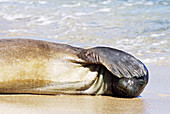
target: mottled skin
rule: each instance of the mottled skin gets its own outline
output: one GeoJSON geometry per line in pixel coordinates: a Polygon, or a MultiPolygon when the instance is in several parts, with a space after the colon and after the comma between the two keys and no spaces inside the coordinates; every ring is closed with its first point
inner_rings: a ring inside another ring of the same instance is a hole
{"type": "Polygon", "coordinates": [[[148,82],[148,72],[144,64],[132,56],[122,51],[107,47],[96,47],[88,49],[79,48],[70,46],[65,44],[60,44],[50,41],[31,39],[19,39],[0,39],[0,93],[23,93],[46,94],[77,94],[106,95],[110,95],[120,97],[136,97],[141,93],[148,82]]]}

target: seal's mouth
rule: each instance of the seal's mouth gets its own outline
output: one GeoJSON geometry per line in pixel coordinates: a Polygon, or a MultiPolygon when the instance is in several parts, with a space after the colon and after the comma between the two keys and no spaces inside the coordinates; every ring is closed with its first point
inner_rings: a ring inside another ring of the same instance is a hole
{"type": "Polygon", "coordinates": [[[134,90],[130,91],[126,88],[122,87],[118,85],[117,84],[114,88],[114,89],[116,93],[115,93],[117,97],[133,98],[139,96],[135,94],[138,92],[134,90]]]}

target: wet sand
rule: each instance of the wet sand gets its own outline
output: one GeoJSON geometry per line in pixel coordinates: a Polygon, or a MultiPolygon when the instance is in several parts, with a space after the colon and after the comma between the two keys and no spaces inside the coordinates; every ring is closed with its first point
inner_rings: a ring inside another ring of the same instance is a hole
{"type": "Polygon", "coordinates": [[[170,112],[170,65],[147,65],[150,72],[150,80],[148,85],[144,91],[139,98],[128,99],[120,98],[116,98],[108,96],[59,96],[37,95],[4,95],[0,95],[0,113],[9,114],[7,113],[37,114],[39,113],[44,114],[49,113],[47,114],[56,113],[90,113],[94,114],[96,113],[100,114],[119,113],[129,113],[133,114],[140,113],[160,113],[162,114],[170,112]]]}

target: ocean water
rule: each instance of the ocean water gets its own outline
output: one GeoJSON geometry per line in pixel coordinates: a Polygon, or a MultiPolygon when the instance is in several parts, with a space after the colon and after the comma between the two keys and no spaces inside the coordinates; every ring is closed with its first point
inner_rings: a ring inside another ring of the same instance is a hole
{"type": "Polygon", "coordinates": [[[145,63],[170,63],[170,0],[0,0],[0,38],[13,37],[42,38],[48,38],[58,41],[56,42],[67,43],[75,46],[86,47],[103,46],[107,46],[123,50],[128,52],[141,59],[145,63]]]}

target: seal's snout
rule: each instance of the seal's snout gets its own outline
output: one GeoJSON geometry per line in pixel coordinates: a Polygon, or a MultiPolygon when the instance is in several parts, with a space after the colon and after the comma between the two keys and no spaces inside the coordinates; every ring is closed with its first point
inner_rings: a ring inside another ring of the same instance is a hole
{"type": "Polygon", "coordinates": [[[116,94],[116,96],[123,97],[132,97],[130,98],[136,97],[142,92],[146,84],[146,83],[143,79],[133,78],[122,78],[120,79],[119,79],[117,84],[115,85],[114,86],[114,90],[116,94]]]}

